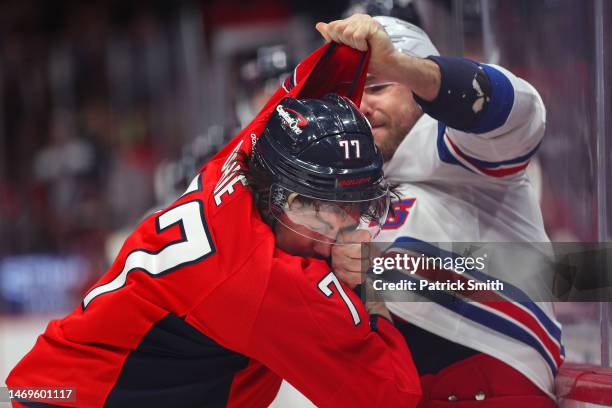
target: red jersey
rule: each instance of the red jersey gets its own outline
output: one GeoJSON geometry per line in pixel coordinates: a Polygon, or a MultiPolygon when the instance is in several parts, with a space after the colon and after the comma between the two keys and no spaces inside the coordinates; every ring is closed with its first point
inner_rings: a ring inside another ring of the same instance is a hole
{"type": "MultiPolygon", "coordinates": [[[[265,407],[273,400],[282,378],[287,380],[319,406],[415,406],[420,396],[419,379],[402,336],[387,320],[378,319],[374,328],[360,299],[335,277],[326,261],[291,256],[275,248],[274,233],[261,219],[235,159],[240,150],[250,155],[253,139],[260,133],[275,102],[271,101],[258,118],[207,164],[176,203],[146,218],[127,239],[110,269],[85,296],[82,304],[67,317],[51,322],[34,347],[13,370],[6,381],[9,388],[75,388],[75,401],[51,401],[53,406],[106,407],[168,407],[236,406],[265,407]]],[[[290,94],[297,96],[323,58],[333,60],[334,54],[358,63],[360,55],[347,48],[325,46],[304,61],[310,70],[290,94]]],[[[358,66],[357,77],[362,82],[365,66],[358,66]]],[[[14,406],[42,406],[24,400],[14,406]]],[[[274,98],[284,96],[281,90],[274,98]]]]}

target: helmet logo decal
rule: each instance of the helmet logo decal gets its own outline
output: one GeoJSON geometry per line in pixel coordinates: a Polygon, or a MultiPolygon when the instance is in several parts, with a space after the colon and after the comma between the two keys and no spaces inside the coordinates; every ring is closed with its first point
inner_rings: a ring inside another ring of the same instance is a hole
{"type": "Polygon", "coordinates": [[[300,135],[302,132],[301,128],[305,127],[308,123],[306,119],[300,114],[294,110],[289,108],[285,108],[279,104],[276,108],[277,112],[283,121],[296,135],[300,135]],[[293,117],[289,112],[295,115],[297,117],[293,117]]]}
{"type": "Polygon", "coordinates": [[[252,142],[251,148],[251,152],[254,152],[256,146],[257,140],[257,135],[255,133],[251,133],[250,135],[251,139],[251,144],[252,142]]]}
{"type": "Polygon", "coordinates": [[[347,179],[341,180],[340,178],[337,182],[337,186],[342,187],[355,186],[365,184],[370,182],[371,178],[371,177],[367,176],[369,177],[356,178],[352,179],[347,179]]]}

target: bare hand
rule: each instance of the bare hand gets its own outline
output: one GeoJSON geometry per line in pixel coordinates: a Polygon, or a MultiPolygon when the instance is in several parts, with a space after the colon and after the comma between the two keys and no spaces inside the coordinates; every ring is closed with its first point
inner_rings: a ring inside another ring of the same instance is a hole
{"type": "Polygon", "coordinates": [[[384,301],[366,301],[365,305],[367,310],[368,314],[373,315],[379,315],[387,319],[388,321],[393,322],[390,312],[388,310],[384,301]]]}
{"type": "Polygon", "coordinates": [[[366,51],[371,48],[370,69],[371,74],[385,78],[386,69],[393,60],[396,52],[392,43],[388,35],[385,31],[382,25],[370,16],[365,14],[355,14],[347,18],[327,23],[320,22],[316,24],[316,28],[326,40],[344,44],[361,51],[366,51]]]}
{"type": "Polygon", "coordinates": [[[348,285],[349,287],[353,288],[362,283],[362,262],[369,260],[369,254],[363,252],[361,243],[370,242],[371,238],[369,232],[362,230],[357,230],[353,231],[340,233],[336,242],[337,244],[333,245],[331,251],[331,258],[332,268],[337,277],[348,285]]]}
{"type": "MultiPolygon", "coordinates": [[[[371,315],[376,314],[381,316],[393,323],[390,313],[386,306],[384,295],[378,291],[374,289],[373,282],[375,278],[371,275],[369,275],[363,284],[362,289],[362,300],[365,296],[365,305],[367,312],[371,315]]],[[[373,249],[370,249],[370,257],[372,255],[373,249]]],[[[373,245],[368,246],[373,248],[373,245]]]]}
{"type": "Polygon", "coordinates": [[[327,41],[333,41],[350,46],[361,51],[371,50],[371,54],[369,66],[369,73],[381,79],[401,83],[406,86],[422,98],[428,101],[434,100],[438,95],[441,83],[441,75],[439,67],[434,61],[413,57],[396,50],[389,36],[380,23],[369,15],[361,14],[356,14],[344,19],[326,23],[317,23],[316,28],[327,41]]]}

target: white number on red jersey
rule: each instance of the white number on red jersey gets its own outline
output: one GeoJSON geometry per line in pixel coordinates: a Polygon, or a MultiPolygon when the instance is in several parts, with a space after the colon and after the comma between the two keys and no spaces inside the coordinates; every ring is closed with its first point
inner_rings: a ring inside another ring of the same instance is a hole
{"type": "Polygon", "coordinates": [[[323,292],[326,297],[330,297],[334,293],[330,287],[331,283],[335,286],[338,292],[347,306],[355,325],[359,324],[361,320],[358,312],[346,293],[343,289],[338,279],[333,272],[329,272],[318,284],[318,288],[323,292]]]}
{"type": "Polygon", "coordinates": [[[157,252],[148,251],[143,249],[136,249],[127,256],[122,270],[114,279],[107,283],[96,287],[87,294],[82,302],[85,309],[89,303],[98,296],[121,288],[125,285],[128,274],[134,270],[143,270],[151,276],[158,276],[187,264],[197,262],[214,252],[204,218],[204,213],[201,201],[197,200],[179,205],[164,212],[156,218],[156,228],[158,233],[178,223],[183,239],[171,242],[157,252]]]}

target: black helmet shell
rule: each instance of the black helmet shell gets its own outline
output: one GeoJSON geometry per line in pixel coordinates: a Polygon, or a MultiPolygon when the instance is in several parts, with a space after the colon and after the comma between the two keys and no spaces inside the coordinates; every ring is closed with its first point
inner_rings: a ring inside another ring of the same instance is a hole
{"type": "Polygon", "coordinates": [[[374,142],[370,126],[365,118],[349,99],[333,94],[328,94],[321,99],[304,99],[284,98],[277,106],[269,119],[263,134],[257,141],[254,153],[257,160],[272,176],[275,182],[301,194],[320,199],[345,201],[368,200],[381,196],[387,190],[382,171],[383,159],[374,142]]]}

